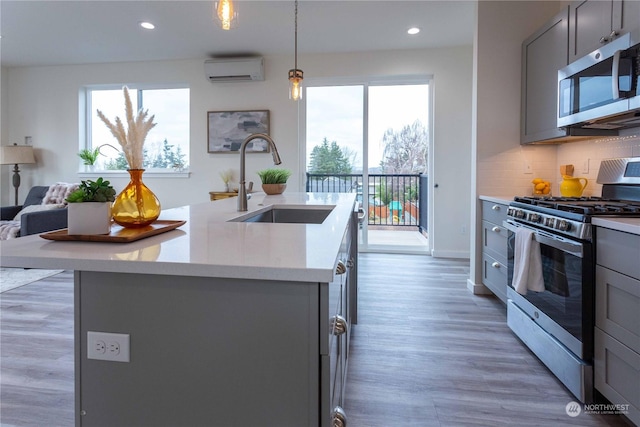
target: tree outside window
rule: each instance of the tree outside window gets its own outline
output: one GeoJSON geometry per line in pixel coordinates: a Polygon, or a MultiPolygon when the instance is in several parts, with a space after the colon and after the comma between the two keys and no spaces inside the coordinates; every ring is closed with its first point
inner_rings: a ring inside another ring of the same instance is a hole
{"type": "MultiPolygon", "coordinates": [[[[145,109],[155,116],[154,121],[157,125],[147,135],[144,147],[144,167],[148,170],[160,170],[181,171],[188,168],[190,132],[189,88],[129,89],[134,110],[145,109]]],[[[122,87],[111,89],[92,89],[87,91],[87,103],[88,107],[87,124],[88,133],[86,148],[92,149],[99,148],[101,155],[96,163],[97,169],[108,170],[124,170],[128,168],[127,162],[117,142],[109,130],[96,114],[96,110],[101,110],[107,118],[124,117],[124,99],[122,95],[122,87]]]]}

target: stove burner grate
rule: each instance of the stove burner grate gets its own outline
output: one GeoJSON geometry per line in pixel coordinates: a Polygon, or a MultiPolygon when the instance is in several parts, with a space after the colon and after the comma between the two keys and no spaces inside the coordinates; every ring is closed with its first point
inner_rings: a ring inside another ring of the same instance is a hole
{"type": "Polygon", "coordinates": [[[582,197],[578,198],[568,197],[544,197],[540,198],[530,197],[515,197],[514,201],[555,211],[561,216],[561,212],[566,212],[589,216],[598,215],[640,215],[640,201],[614,200],[605,199],[598,197],[582,197]]]}

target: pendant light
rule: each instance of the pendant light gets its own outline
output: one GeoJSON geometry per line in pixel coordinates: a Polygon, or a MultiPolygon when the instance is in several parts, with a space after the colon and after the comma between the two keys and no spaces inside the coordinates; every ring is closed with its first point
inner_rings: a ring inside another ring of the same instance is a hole
{"type": "Polygon", "coordinates": [[[234,5],[232,0],[221,0],[215,4],[215,14],[217,17],[223,30],[229,30],[236,27],[238,14],[234,9],[234,5]]]}
{"type": "Polygon", "coordinates": [[[298,69],[297,62],[297,31],[298,23],[297,19],[298,13],[298,0],[295,0],[295,29],[294,44],[295,48],[294,55],[294,69],[289,70],[288,74],[289,84],[289,99],[296,101],[302,99],[302,90],[303,70],[298,69]]]}

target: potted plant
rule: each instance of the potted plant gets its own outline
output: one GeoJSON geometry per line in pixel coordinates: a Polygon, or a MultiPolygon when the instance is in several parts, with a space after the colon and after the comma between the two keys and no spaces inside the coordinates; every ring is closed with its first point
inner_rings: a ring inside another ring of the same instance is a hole
{"type": "Polygon", "coordinates": [[[100,154],[100,147],[93,149],[84,149],[80,150],[77,154],[83,161],[83,165],[87,166],[87,169],[92,169],[100,154]]]}
{"type": "Polygon", "coordinates": [[[230,190],[229,184],[233,177],[233,171],[230,169],[222,171],[219,174],[224,184],[224,192],[229,192],[230,190]]]}
{"type": "Polygon", "coordinates": [[[68,234],[73,235],[109,234],[111,222],[111,205],[115,198],[116,191],[110,184],[110,182],[100,177],[95,181],[90,180],[82,181],[78,189],[68,195],[66,201],[69,203],[68,208],[68,234]]]}
{"type": "Polygon", "coordinates": [[[269,195],[279,194],[283,193],[286,188],[286,183],[292,172],[286,169],[270,168],[256,172],[262,181],[262,188],[265,193],[269,195]]]}

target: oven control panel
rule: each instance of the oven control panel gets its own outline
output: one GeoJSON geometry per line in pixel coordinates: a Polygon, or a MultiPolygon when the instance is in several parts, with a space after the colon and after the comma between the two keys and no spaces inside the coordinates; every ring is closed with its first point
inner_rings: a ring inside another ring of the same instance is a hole
{"type": "Polygon", "coordinates": [[[507,216],[513,218],[519,222],[532,225],[546,230],[558,232],[568,236],[583,240],[591,240],[591,224],[562,218],[552,215],[516,207],[508,207],[507,216]]]}

